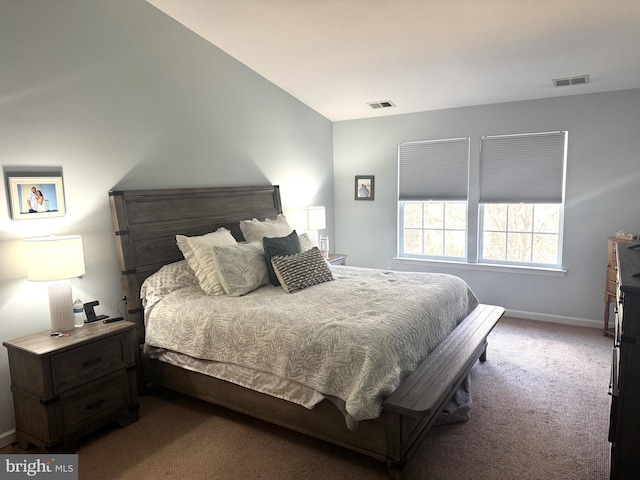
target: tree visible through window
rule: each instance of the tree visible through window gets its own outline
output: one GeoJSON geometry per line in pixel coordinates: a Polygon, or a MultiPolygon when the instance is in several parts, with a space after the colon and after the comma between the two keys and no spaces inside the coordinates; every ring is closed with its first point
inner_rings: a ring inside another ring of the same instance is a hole
{"type": "Polygon", "coordinates": [[[408,255],[458,258],[463,260],[466,256],[466,226],[467,222],[466,207],[466,202],[437,202],[404,202],[402,206],[403,224],[403,252],[408,255]]]}
{"type": "Polygon", "coordinates": [[[489,204],[483,206],[482,223],[482,246],[480,260],[485,261],[511,262],[521,264],[527,263],[541,265],[550,265],[555,266],[559,264],[560,218],[560,205],[554,204],[489,204]]]}

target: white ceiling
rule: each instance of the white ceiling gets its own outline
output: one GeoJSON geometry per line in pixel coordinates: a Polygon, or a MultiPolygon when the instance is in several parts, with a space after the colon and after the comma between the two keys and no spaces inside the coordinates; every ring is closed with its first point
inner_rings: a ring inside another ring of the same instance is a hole
{"type": "Polygon", "coordinates": [[[334,121],[493,103],[635,88],[640,87],[640,0],[146,0],[156,7],[260,74],[327,118],[334,121]],[[590,84],[555,88],[552,79],[586,74],[590,76],[590,84]],[[390,99],[397,107],[388,109],[371,109],[366,103],[390,99]]]}

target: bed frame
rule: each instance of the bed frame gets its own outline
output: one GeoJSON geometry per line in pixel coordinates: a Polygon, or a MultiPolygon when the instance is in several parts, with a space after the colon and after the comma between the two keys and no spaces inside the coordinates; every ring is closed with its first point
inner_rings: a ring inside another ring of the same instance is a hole
{"type": "MultiPolygon", "coordinates": [[[[326,399],[311,410],[228,382],[190,371],[142,356],[139,374],[142,386],[151,383],[211,402],[371,456],[387,464],[391,479],[400,479],[406,463],[470,371],[477,360],[486,361],[487,336],[504,313],[502,306],[480,305],[436,348],[384,403],[382,413],[377,419],[362,421],[356,431],[347,430],[343,415],[326,399]]],[[[282,211],[279,186],[263,186],[111,191],[109,196],[126,305],[126,320],[136,323],[138,343],[144,342],[143,310],[139,294],[143,280],[166,264],[184,259],[174,240],[177,233],[189,236],[201,235],[225,226],[239,242],[244,239],[239,228],[239,220],[273,218],[282,211]]]]}

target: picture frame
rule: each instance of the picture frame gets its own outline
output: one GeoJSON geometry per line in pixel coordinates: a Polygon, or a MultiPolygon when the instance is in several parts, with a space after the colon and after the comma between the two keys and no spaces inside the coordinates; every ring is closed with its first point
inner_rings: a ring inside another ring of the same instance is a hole
{"type": "Polygon", "coordinates": [[[54,176],[35,176],[31,177],[8,177],[11,218],[14,220],[30,220],[65,216],[66,212],[64,197],[64,191],[62,177],[54,176]]]}
{"type": "Polygon", "coordinates": [[[375,187],[374,183],[375,177],[372,175],[355,175],[355,200],[373,201],[374,199],[375,187]]]}

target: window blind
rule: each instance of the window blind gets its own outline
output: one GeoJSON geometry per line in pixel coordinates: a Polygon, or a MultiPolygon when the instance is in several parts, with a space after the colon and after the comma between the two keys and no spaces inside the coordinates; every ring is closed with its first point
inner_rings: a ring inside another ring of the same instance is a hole
{"type": "Polygon", "coordinates": [[[481,148],[479,177],[480,187],[480,203],[562,203],[563,197],[567,131],[547,133],[482,137],[480,143],[481,148]]]}
{"type": "Polygon", "coordinates": [[[398,149],[399,177],[399,201],[427,201],[431,200],[450,201],[467,200],[469,168],[469,138],[400,143],[398,149]]]}

